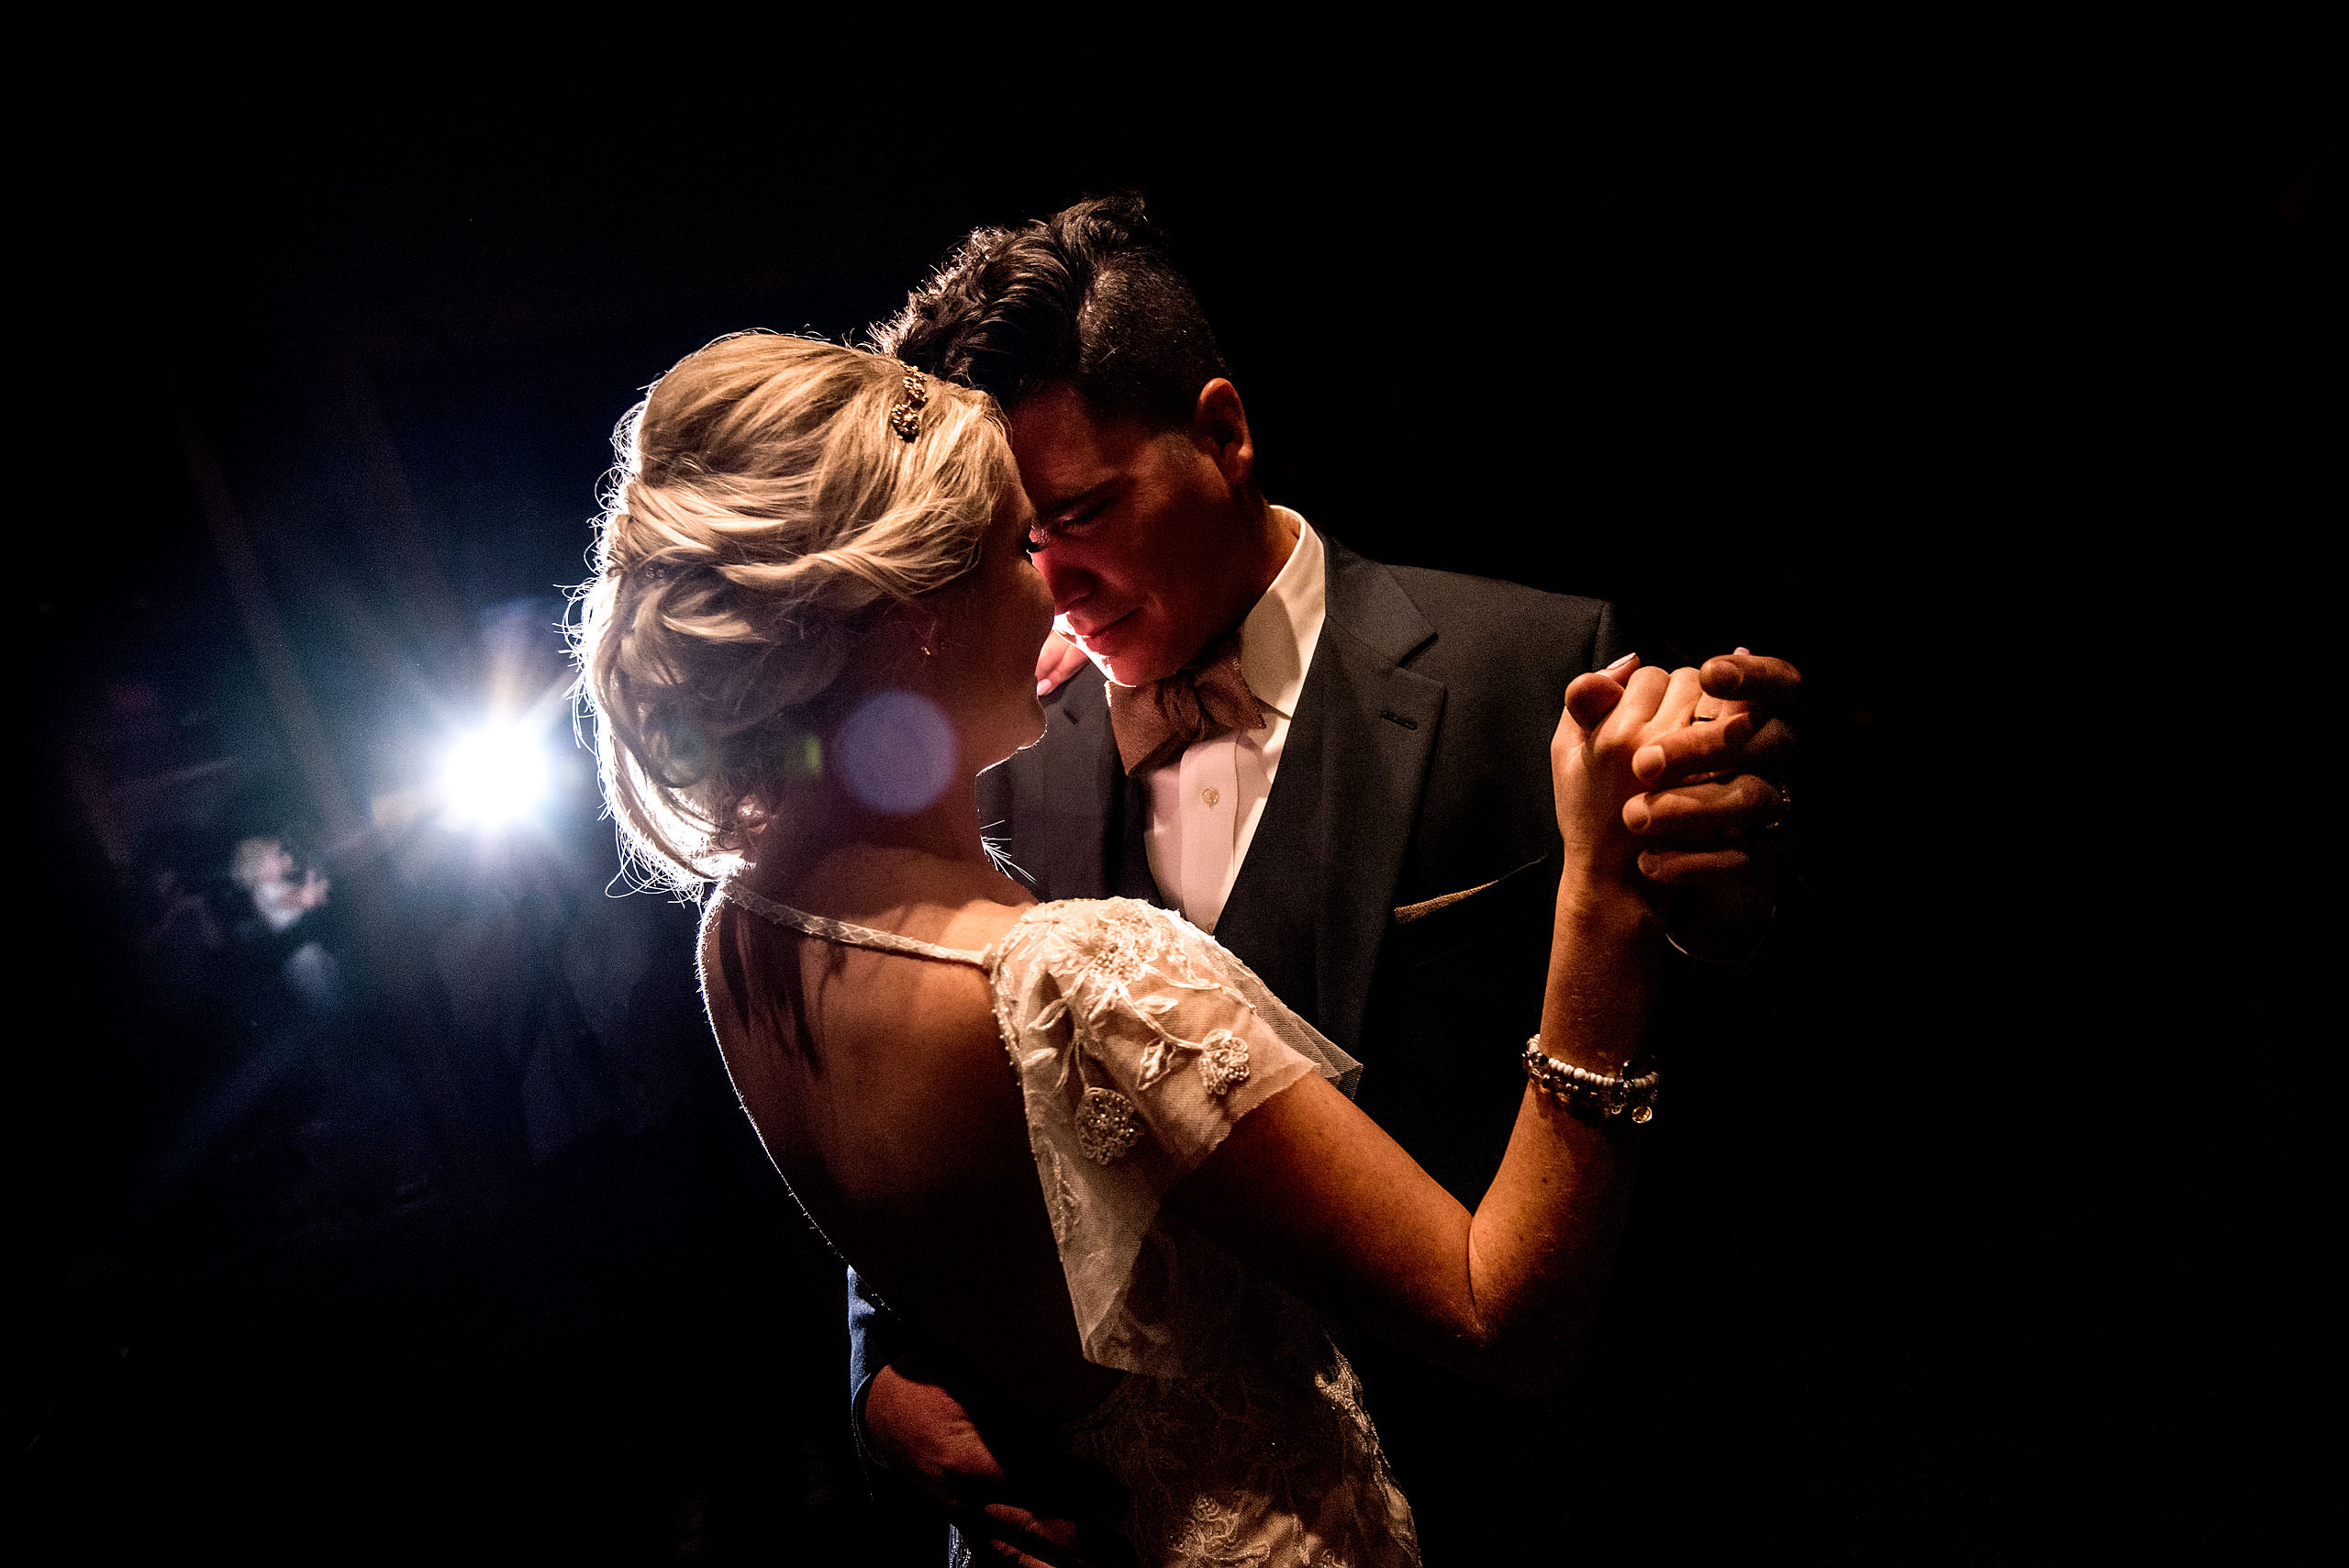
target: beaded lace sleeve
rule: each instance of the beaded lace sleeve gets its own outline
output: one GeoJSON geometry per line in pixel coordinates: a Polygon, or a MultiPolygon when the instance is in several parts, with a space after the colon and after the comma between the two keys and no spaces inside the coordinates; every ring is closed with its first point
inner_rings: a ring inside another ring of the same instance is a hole
{"type": "Polygon", "coordinates": [[[1086,1357],[1101,1365],[1163,1375],[1180,1374],[1187,1362],[1184,1323],[1197,1320],[1163,1264],[1173,1254],[1157,1229],[1163,1195],[1210,1153],[1243,1115],[1313,1072],[1351,1092],[1359,1065],[1269,994],[1247,966],[1175,914],[1130,899],[1047,903],[1030,911],[997,944],[994,974],[996,1013],[1022,1090],[1030,1139],[1086,1357]]]}

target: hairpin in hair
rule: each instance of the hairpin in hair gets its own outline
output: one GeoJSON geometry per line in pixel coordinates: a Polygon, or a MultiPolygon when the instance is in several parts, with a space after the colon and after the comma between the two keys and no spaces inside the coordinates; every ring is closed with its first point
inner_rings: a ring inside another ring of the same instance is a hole
{"type": "Polygon", "coordinates": [[[920,431],[920,416],[930,395],[920,372],[899,361],[904,375],[902,398],[894,406],[889,415],[889,426],[901,439],[909,443],[917,439],[920,431]]]}

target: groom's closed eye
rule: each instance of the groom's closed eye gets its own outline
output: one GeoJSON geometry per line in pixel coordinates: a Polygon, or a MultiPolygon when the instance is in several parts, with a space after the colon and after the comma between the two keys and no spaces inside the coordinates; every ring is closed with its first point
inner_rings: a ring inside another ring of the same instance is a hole
{"type": "Polygon", "coordinates": [[[1107,510],[1107,500],[1087,504],[1084,508],[1049,521],[1039,520],[1023,539],[1022,549],[1032,557],[1059,539],[1072,535],[1080,535],[1107,510]]]}
{"type": "Polygon", "coordinates": [[[1058,497],[1036,508],[1036,530],[1046,537],[1082,527],[1097,517],[1116,497],[1119,480],[1114,476],[1080,492],[1058,497]]]}

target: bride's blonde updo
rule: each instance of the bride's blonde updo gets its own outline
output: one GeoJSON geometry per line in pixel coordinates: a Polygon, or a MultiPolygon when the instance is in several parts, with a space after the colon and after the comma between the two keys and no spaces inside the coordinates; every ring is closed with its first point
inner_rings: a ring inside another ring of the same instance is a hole
{"type": "Polygon", "coordinates": [[[727,337],[679,361],[622,421],[614,438],[619,457],[597,524],[595,578],[583,592],[574,647],[594,721],[602,784],[628,843],[657,874],[688,890],[723,873],[767,814],[769,786],[793,768],[817,765],[816,717],[889,607],[947,586],[975,566],[992,517],[1018,477],[998,410],[986,395],[924,376],[911,411],[904,368],[892,359],[818,341],[766,333],[727,337]]]}

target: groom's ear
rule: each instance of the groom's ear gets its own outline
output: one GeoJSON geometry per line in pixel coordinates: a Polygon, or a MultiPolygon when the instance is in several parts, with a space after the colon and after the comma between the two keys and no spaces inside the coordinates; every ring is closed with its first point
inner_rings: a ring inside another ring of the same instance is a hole
{"type": "Polygon", "coordinates": [[[1219,377],[1205,384],[1194,406],[1191,433],[1195,444],[1215,465],[1226,483],[1236,490],[1252,485],[1254,452],[1247,415],[1235,385],[1226,378],[1219,377]]]}

